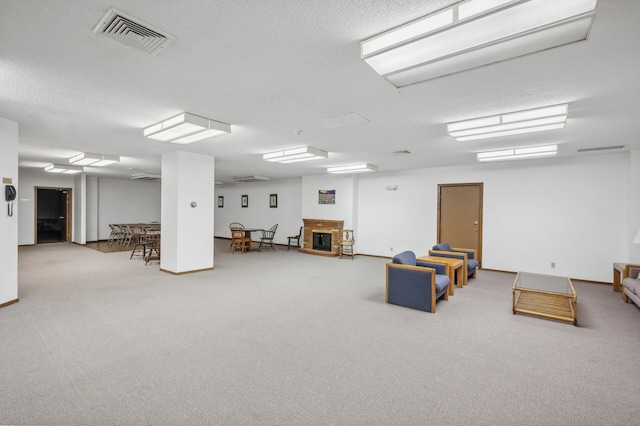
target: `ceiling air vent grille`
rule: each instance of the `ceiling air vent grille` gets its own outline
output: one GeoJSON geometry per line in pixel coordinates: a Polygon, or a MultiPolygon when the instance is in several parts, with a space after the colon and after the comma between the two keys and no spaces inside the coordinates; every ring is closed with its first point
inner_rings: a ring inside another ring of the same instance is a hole
{"type": "Polygon", "coordinates": [[[255,175],[250,175],[252,176],[239,176],[233,177],[233,180],[239,182],[253,182],[264,181],[268,181],[269,179],[268,177],[255,175]]]}
{"type": "Polygon", "coordinates": [[[131,16],[125,14],[111,7],[92,31],[95,33],[104,35],[122,43],[128,46],[133,47],[151,54],[155,55],[172,42],[174,41],[175,37],[159,30],[131,16]]]}
{"type": "Polygon", "coordinates": [[[154,181],[159,180],[161,179],[161,175],[157,174],[145,173],[139,173],[137,174],[133,174],[131,177],[132,180],[141,180],[154,181]]]}
{"type": "Polygon", "coordinates": [[[577,152],[590,152],[597,151],[614,150],[621,149],[625,147],[625,145],[619,145],[617,146],[606,146],[602,147],[586,148],[582,148],[577,150],[577,152]]]}

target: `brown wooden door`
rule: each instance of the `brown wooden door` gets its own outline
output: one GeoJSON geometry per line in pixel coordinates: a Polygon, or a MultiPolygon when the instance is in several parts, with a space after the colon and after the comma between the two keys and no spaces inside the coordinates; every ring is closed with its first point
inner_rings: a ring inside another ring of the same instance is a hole
{"type": "Polygon", "coordinates": [[[482,205],[483,183],[470,183],[468,184],[439,184],[438,189],[438,243],[448,242],[453,247],[471,248],[477,250],[479,264],[481,265],[482,255],[482,205]]]}

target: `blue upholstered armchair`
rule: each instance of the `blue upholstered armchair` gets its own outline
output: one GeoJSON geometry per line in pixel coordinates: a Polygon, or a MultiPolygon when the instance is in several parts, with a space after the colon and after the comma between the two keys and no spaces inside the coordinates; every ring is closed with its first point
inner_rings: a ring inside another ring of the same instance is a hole
{"type": "Polygon", "coordinates": [[[446,264],[416,262],[416,255],[411,251],[405,251],[393,257],[392,263],[386,263],[386,302],[393,304],[435,313],[436,300],[441,299],[448,300],[448,294],[449,278],[446,274],[446,264]]]}
{"type": "Polygon", "coordinates": [[[477,258],[477,251],[474,249],[457,248],[451,247],[449,243],[441,243],[433,246],[433,249],[429,251],[429,255],[432,256],[463,259],[465,264],[463,267],[467,272],[467,277],[465,277],[465,284],[466,284],[468,277],[476,278],[476,271],[479,265],[477,258]]]}

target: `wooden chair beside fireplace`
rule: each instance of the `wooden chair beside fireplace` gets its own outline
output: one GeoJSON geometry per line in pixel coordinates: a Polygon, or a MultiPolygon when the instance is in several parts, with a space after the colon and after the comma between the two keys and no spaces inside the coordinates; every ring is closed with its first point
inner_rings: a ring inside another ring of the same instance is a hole
{"type": "Polygon", "coordinates": [[[351,256],[351,259],[353,259],[354,253],[353,249],[355,241],[353,230],[346,230],[346,229],[342,231],[342,236],[339,242],[340,250],[340,259],[344,255],[351,256]]]}

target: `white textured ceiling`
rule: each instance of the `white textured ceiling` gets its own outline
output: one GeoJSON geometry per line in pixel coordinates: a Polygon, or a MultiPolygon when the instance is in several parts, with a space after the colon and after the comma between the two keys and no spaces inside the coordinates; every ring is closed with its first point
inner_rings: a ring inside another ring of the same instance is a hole
{"type": "Polygon", "coordinates": [[[577,153],[577,149],[622,144],[625,150],[640,148],[637,126],[640,101],[640,0],[600,0],[589,40],[400,89],[393,87],[358,58],[361,40],[456,2],[451,0],[326,0],[320,1],[288,0],[191,0],[159,2],[154,0],[63,0],[0,0],[0,116],[20,123],[20,167],[42,167],[45,163],[60,162],[81,151],[122,156],[122,162],[105,170],[91,169],[90,174],[127,176],[136,172],[159,173],[162,153],[180,150],[216,156],[216,179],[226,181],[237,175],[263,175],[275,179],[324,173],[326,167],[361,162],[376,164],[381,171],[477,163],[474,153],[480,150],[545,143],[560,143],[560,156],[591,155],[577,153]],[[570,103],[568,125],[562,130],[473,142],[457,142],[446,134],[446,122],[564,102],[570,103]],[[91,32],[110,5],[177,37],[167,49],[153,56],[91,32]],[[141,128],[184,111],[232,124],[232,135],[182,146],[144,139],[141,128]],[[262,152],[308,145],[331,152],[328,160],[281,165],[262,161],[262,152]],[[321,122],[327,118],[354,112],[370,121],[345,127],[329,128],[321,122]],[[397,150],[410,150],[412,155],[392,155],[397,150]]]}

